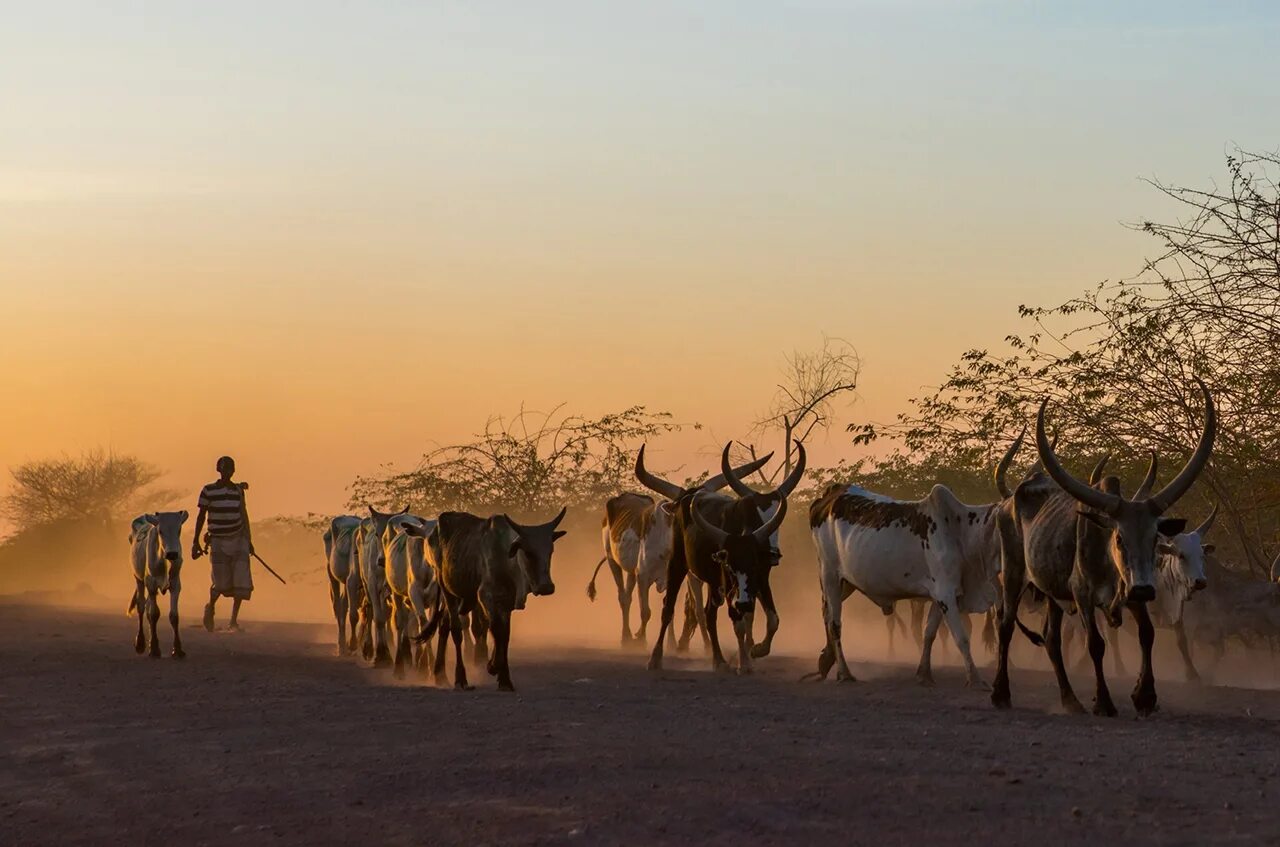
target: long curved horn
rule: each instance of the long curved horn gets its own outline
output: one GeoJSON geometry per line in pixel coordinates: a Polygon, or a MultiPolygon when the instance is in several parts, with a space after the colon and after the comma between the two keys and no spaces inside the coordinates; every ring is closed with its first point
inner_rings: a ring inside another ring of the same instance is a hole
{"type": "Polygon", "coordinates": [[[1194,531],[1199,538],[1203,539],[1210,530],[1217,516],[1219,505],[1215,503],[1209,515],[1203,523],[1194,531]]]}
{"type": "MultiPolygon", "coordinates": [[[[775,453],[771,452],[763,457],[733,469],[733,475],[739,479],[756,472],[770,461],[775,453]]],[[[699,486],[699,490],[710,493],[715,492],[729,484],[725,473],[720,473],[710,478],[699,486]]]]}
{"type": "Polygon", "coordinates": [[[567,506],[562,508],[558,515],[553,520],[549,522],[548,527],[553,530],[555,530],[565,517],[567,513],[567,506]]]}
{"type": "Polygon", "coordinates": [[[729,454],[731,442],[723,448],[721,460],[721,474],[730,488],[740,497],[749,497],[757,493],[744,483],[735,473],[729,462],[729,454]]]}
{"type": "Polygon", "coordinates": [[[753,531],[753,536],[758,544],[763,544],[768,543],[772,535],[782,524],[787,511],[787,499],[780,500],[778,508],[774,515],[762,526],[753,531]]]}
{"type": "Polygon", "coordinates": [[[683,488],[656,476],[647,471],[644,464],[645,445],[642,444],[637,456],[635,468],[635,475],[638,481],[646,487],[673,501],[679,499],[686,492],[683,488]]]}
{"type": "MultiPolygon", "coordinates": [[[[1044,472],[1044,464],[1038,456],[1037,459],[1027,471],[1027,475],[1029,476],[1035,473],[1044,472]]],[[[1059,441],[1059,434],[1056,430],[1052,436],[1051,445],[1051,450],[1055,451],[1059,441]]]]}
{"type": "Polygon", "coordinates": [[[1027,429],[1025,424],[1017,437],[1007,450],[997,465],[994,472],[994,479],[995,485],[1001,497],[1007,499],[1013,495],[1007,484],[1006,477],[1012,462],[1022,445],[1027,429]]]}
{"type": "Polygon", "coordinates": [[[796,449],[798,454],[797,462],[789,476],[777,487],[777,492],[784,500],[796,489],[803,476],[807,461],[806,453],[803,445],[799,440],[795,440],[796,449]]]}
{"type": "Polygon", "coordinates": [[[1117,515],[1121,501],[1119,497],[1098,490],[1078,480],[1062,467],[1046,435],[1044,422],[1048,399],[1046,398],[1041,404],[1037,415],[1036,442],[1040,460],[1049,476],[1073,498],[1108,515],[1117,515]]]}
{"type": "Polygon", "coordinates": [[[1133,498],[1135,500],[1141,500],[1149,498],[1153,487],[1156,481],[1158,466],[1158,457],[1155,450],[1151,450],[1148,470],[1143,480],[1133,498]]]}
{"type": "Polygon", "coordinates": [[[722,529],[713,525],[702,515],[699,503],[699,496],[695,495],[691,504],[690,509],[696,525],[711,538],[718,548],[724,549],[729,534],[722,529]]]}
{"type": "Polygon", "coordinates": [[[1088,482],[1092,486],[1096,486],[1101,479],[1111,454],[1106,452],[1099,460],[1091,471],[1088,482]]]}
{"type": "Polygon", "coordinates": [[[1205,423],[1201,438],[1194,453],[1176,477],[1148,501],[1157,514],[1163,513],[1188,491],[1207,463],[1211,455],[1216,435],[1216,411],[1212,396],[1202,380],[1197,378],[1205,403],[1205,423]]]}

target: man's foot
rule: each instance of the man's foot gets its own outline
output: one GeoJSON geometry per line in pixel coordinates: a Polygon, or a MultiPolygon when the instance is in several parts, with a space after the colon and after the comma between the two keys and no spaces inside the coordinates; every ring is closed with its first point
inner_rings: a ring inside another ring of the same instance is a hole
{"type": "Polygon", "coordinates": [[[203,620],[203,624],[207,631],[212,632],[214,629],[214,607],[212,603],[205,605],[203,620]]]}

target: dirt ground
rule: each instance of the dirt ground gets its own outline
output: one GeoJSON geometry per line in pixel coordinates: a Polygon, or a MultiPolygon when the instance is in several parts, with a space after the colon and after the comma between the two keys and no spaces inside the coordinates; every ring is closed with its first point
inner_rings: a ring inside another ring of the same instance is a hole
{"type": "Polygon", "coordinates": [[[998,713],[950,667],[940,670],[936,689],[920,688],[907,665],[858,663],[859,684],[798,683],[814,658],[807,654],[764,658],[750,678],[711,673],[702,654],[669,658],[666,672],[649,673],[641,652],[522,643],[519,615],[512,650],[517,695],[501,694],[482,670],[471,693],[393,682],[389,675],[335,657],[327,626],[250,621],[246,633],[207,632],[183,623],[187,660],[148,660],[132,653],[132,624],[118,614],[0,602],[0,844],[646,844],[1137,844],[1280,843],[1280,695],[1280,691],[1159,683],[1162,710],[1152,719],[1136,720],[1126,697],[1130,679],[1115,681],[1120,719],[1061,715],[1050,675],[1032,670],[1014,675],[1015,710],[998,713]]]}

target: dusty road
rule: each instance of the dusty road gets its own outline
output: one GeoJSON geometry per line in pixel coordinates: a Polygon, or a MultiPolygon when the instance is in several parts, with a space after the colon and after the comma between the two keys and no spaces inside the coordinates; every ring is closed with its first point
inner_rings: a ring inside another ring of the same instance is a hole
{"type": "Polygon", "coordinates": [[[1014,677],[1016,710],[997,714],[982,693],[966,691],[955,671],[942,671],[937,689],[920,689],[905,665],[858,666],[867,682],[851,685],[797,683],[811,658],[771,657],[749,678],[711,674],[704,659],[671,659],[664,674],[647,673],[640,653],[521,646],[518,626],[512,652],[518,695],[501,695],[482,672],[475,693],[393,684],[388,675],[333,657],[327,627],[256,623],[243,635],[185,628],[186,662],[135,657],[130,622],[119,616],[0,603],[0,844],[631,844],[1280,844],[1280,692],[1161,684],[1162,711],[1150,720],[1136,721],[1124,695],[1121,719],[1058,715],[1050,676],[1028,671],[1014,677]]]}

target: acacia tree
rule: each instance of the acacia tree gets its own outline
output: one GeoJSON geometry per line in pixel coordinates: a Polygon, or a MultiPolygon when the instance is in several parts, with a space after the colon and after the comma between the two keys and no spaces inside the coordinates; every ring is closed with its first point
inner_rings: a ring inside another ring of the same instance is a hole
{"type": "MultiPolygon", "coordinates": [[[[792,470],[794,442],[804,443],[815,431],[828,429],[841,398],[856,391],[861,365],[856,349],[845,339],[825,337],[820,348],[810,351],[794,351],[785,357],[780,379],[770,406],[754,423],[752,432],[756,434],[782,433],[784,462],[770,474],[761,473],[770,484],[781,474],[784,479],[792,470]]],[[[738,449],[756,458],[755,446],[738,443],[738,449]]]]}
{"type": "Polygon", "coordinates": [[[0,505],[5,516],[16,525],[28,527],[53,523],[64,520],[91,519],[108,520],[121,518],[131,509],[144,509],[173,497],[173,491],[147,490],[162,474],[157,468],[135,457],[93,450],[76,457],[30,461],[10,469],[13,486],[0,505]]]}
{"type": "Polygon", "coordinates": [[[1136,476],[1149,448],[1157,450],[1167,468],[1187,459],[1199,433],[1204,413],[1192,379],[1198,375],[1210,385],[1219,409],[1219,429],[1213,459],[1181,511],[1207,510],[1211,500],[1223,504],[1240,554],[1254,569],[1265,571],[1266,549],[1274,540],[1280,503],[1280,260],[1280,157],[1236,151],[1227,156],[1228,186],[1193,190],[1150,180],[1152,186],[1179,204],[1184,216],[1174,223],[1146,221],[1134,227],[1160,240],[1161,252],[1132,279],[1101,285],[1054,308],[1019,306],[1019,315],[1034,326],[1030,332],[1008,336],[1002,355],[979,349],[967,351],[936,392],[911,400],[911,409],[889,425],[851,426],[856,441],[866,442],[888,434],[923,461],[987,468],[1033,414],[1040,400],[1048,398],[1067,456],[1111,452],[1118,458],[1112,465],[1136,476]]]}
{"type": "Polygon", "coordinates": [[[428,515],[458,509],[483,514],[507,511],[520,518],[545,519],[564,506],[594,506],[630,485],[638,442],[682,428],[667,412],[650,412],[642,405],[594,418],[564,413],[563,404],[546,413],[523,409],[510,418],[495,416],[468,442],[438,447],[425,454],[413,470],[399,472],[389,469],[378,475],[358,477],[351,487],[350,508],[362,508],[367,504],[390,509],[408,507],[428,515]]]}

